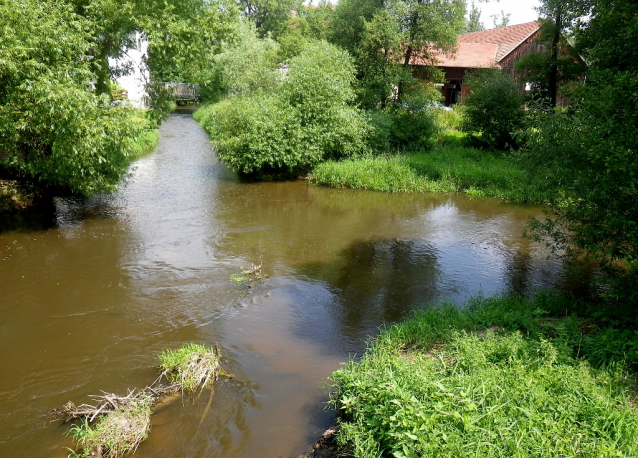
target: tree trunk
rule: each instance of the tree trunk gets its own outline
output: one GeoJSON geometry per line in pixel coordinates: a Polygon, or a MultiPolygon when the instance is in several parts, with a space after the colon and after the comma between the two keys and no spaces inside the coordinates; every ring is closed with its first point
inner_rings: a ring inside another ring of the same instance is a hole
{"type": "Polygon", "coordinates": [[[557,91],[558,69],[558,57],[561,23],[561,14],[557,13],[555,17],[554,33],[551,46],[551,64],[549,78],[549,91],[550,103],[552,107],[557,107],[557,91]]]}

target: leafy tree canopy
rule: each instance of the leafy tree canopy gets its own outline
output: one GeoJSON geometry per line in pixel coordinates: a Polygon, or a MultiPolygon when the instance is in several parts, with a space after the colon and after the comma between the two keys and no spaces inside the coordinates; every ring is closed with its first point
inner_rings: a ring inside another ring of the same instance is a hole
{"type": "Polygon", "coordinates": [[[298,11],[302,8],[303,0],[239,0],[241,10],[243,15],[254,23],[261,38],[270,35],[276,39],[287,32],[290,17],[293,11],[298,11]]]}
{"type": "Polygon", "coordinates": [[[93,90],[94,76],[91,63],[86,57],[92,48],[91,22],[74,12],[70,6],[62,2],[33,0],[0,0],[0,41],[3,45],[0,49],[0,166],[45,187],[60,187],[75,193],[86,194],[113,189],[126,167],[133,139],[147,126],[143,119],[137,122],[131,109],[108,106],[109,97],[97,96],[93,90]]]}
{"type": "Polygon", "coordinates": [[[538,123],[530,130],[529,159],[537,164],[564,188],[566,198],[550,212],[551,218],[544,223],[537,223],[535,227],[537,235],[548,235],[570,255],[584,253],[598,262],[609,275],[606,294],[620,303],[637,305],[638,299],[638,52],[633,44],[638,38],[638,5],[635,1],[621,2],[610,0],[565,1],[547,0],[544,6],[557,9],[568,16],[588,15],[586,20],[567,21],[574,29],[577,49],[590,65],[585,83],[573,95],[574,103],[565,114],[560,111],[541,114],[538,123]]]}
{"type": "MultiPolygon", "coordinates": [[[[455,50],[457,34],[463,31],[465,24],[465,2],[461,0],[391,0],[384,2],[373,0],[342,0],[335,10],[332,41],[344,47],[357,57],[357,64],[361,87],[362,101],[365,105],[373,107],[379,103],[386,104],[394,88],[399,88],[395,98],[402,99],[403,95],[414,82],[409,64],[414,57],[418,57],[424,61],[434,64],[434,51],[441,51],[451,53],[455,50]]],[[[431,71],[421,77],[428,79],[436,79],[436,73],[431,71]]]]}

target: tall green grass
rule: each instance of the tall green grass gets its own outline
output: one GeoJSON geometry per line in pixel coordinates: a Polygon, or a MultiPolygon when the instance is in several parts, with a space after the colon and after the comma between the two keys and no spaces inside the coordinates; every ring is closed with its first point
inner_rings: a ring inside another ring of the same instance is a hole
{"type": "Polygon", "coordinates": [[[420,191],[443,192],[463,192],[470,195],[502,198],[516,202],[542,202],[549,201],[551,190],[547,189],[542,180],[529,174],[512,160],[501,153],[462,147],[452,137],[447,144],[440,145],[427,153],[400,153],[393,155],[357,158],[337,162],[331,161],[318,164],[310,175],[311,181],[319,185],[391,192],[416,192],[420,191]]]}
{"type": "Polygon", "coordinates": [[[137,137],[133,139],[132,151],[129,157],[131,161],[151,152],[155,147],[159,139],[159,132],[157,128],[148,118],[146,114],[146,110],[140,109],[134,109],[134,113],[130,121],[136,124],[140,127],[140,133],[137,137]]]}
{"type": "Polygon", "coordinates": [[[634,456],[638,455],[638,410],[633,402],[635,391],[622,365],[610,359],[590,363],[591,354],[583,354],[582,321],[576,318],[553,320],[548,309],[561,310],[561,300],[547,296],[540,296],[531,301],[510,297],[473,300],[464,310],[448,305],[419,312],[412,318],[386,330],[371,345],[359,362],[352,361],[331,376],[335,383],[332,402],[341,414],[338,442],[356,457],[529,457],[589,457],[634,456]]]}
{"type": "Polygon", "coordinates": [[[130,159],[133,160],[138,158],[153,151],[159,139],[159,133],[157,129],[149,129],[141,133],[134,141],[133,150],[130,159]]]}

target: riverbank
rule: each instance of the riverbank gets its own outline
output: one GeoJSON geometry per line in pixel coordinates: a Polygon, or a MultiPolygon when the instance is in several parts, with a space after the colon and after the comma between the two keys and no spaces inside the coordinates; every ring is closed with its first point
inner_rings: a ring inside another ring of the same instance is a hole
{"type": "Polygon", "coordinates": [[[635,456],[638,452],[638,414],[634,376],[638,361],[636,331],[611,326],[604,320],[578,315],[581,305],[556,295],[543,294],[528,300],[516,297],[474,298],[462,310],[450,304],[415,313],[413,317],[387,329],[371,343],[360,361],[352,361],[333,374],[332,403],[341,415],[337,440],[340,446],[357,458],[383,456],[407,457],[428,456],[452,457],[479,456],[485,457],[508,456],[635,456]]]}
{"type": "MultiPolygon", "coordinates": [[[[30,211],[47,199],[42,197],[41,192],[32,184],[28,184],[22,180],[12,177],[10,171],[7,171],[8,176],[4,179],[0,178],[0,216],[7,217],[10,215],[15,215],[30,211]]],[[[131,162],[153,151],[159,139],[159,132],[157,128],[150,128],[142,131],[140,135],[133,141],[128,159],[131,162]]],[[[145,122],[143,118],[137,117],[139,122],[145,122]]],[[[0,175],[2,172],[2,167],[0,163],[0,175]]]]}
{"type": "Polygon", "coordinates": [[[461,192],[475,196],[502,198],[517,203],[547,203],[555,192],[547,187],[504,153],[464,147],[457,142],[438,144],[430,152],[416,153],[400,153],[324,162],[316,166],[310,175],[310,181],[318,185],[341,188],[364,189],[387,192],[461,192]]]}

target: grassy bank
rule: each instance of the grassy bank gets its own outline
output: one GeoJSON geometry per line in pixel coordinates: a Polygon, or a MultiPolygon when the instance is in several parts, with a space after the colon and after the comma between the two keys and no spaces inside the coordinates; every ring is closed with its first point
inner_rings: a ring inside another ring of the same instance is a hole
{"type": "Polygon", "coordinates": [[[336,386],[331,400],[341,415],[338,441],[356,457],[509,457],[522,456],[569,457],[636,456],[638,452],[638,411],[635,404],[635,386],[625,367],[635,369],[638,358],[631,350],[638,341],[634,330],[629,346],[620,330],[599,327],[601,323],[565,314],[573,305],[556,296],[540,295],[531,300],[509,297],[472,300],[463,311],[453,306],[432,308],[384,331],[371,345],[359,362],[351,362],[332,375],[336,386]]]}
{"type": "Polygon", "coordinates": [[[452,141],[452,144],[439,144],[429,153],[404,153],[321,163],[312,171],[311,180],[318,185],[390,192],[409,192],[420,191],[443,192],[463,192],[471,195],[502,198],[516,202],[544,202],[549,200],[548,190],[513,161],[501,153],[464,147],[452,141]]]}
{"type": "Polygon", "coordinates": [[[130,158],[131,161],[151,152],[155,147],[159,139],[159,131],[156,129],[148,129],[141,133],[134,141],[130,158]]]}
{"type": "MultiPolygon", "coordinates": [[[[2,170],[2,164],[0,164],[0,215],[5,215],[18,213],[33,207],[37,200],[38,196],[42,194],[42,190],[32,183],[27,185],[24,180],[15,178],[15,174],[8,170],[2,170]],[[7,175],[6,179],[2,179],[2,175],[7,175]]],[[[144,113],[144,110],[135,110],[135,114],[131,116],[131,122],[137,125],[140,133],[137,137],[132,139],[128,153],[128,161],[131,162],[140,157],[153,151],[159,139],[159,133],[158,129],[151,126],[144,113]]]]}

